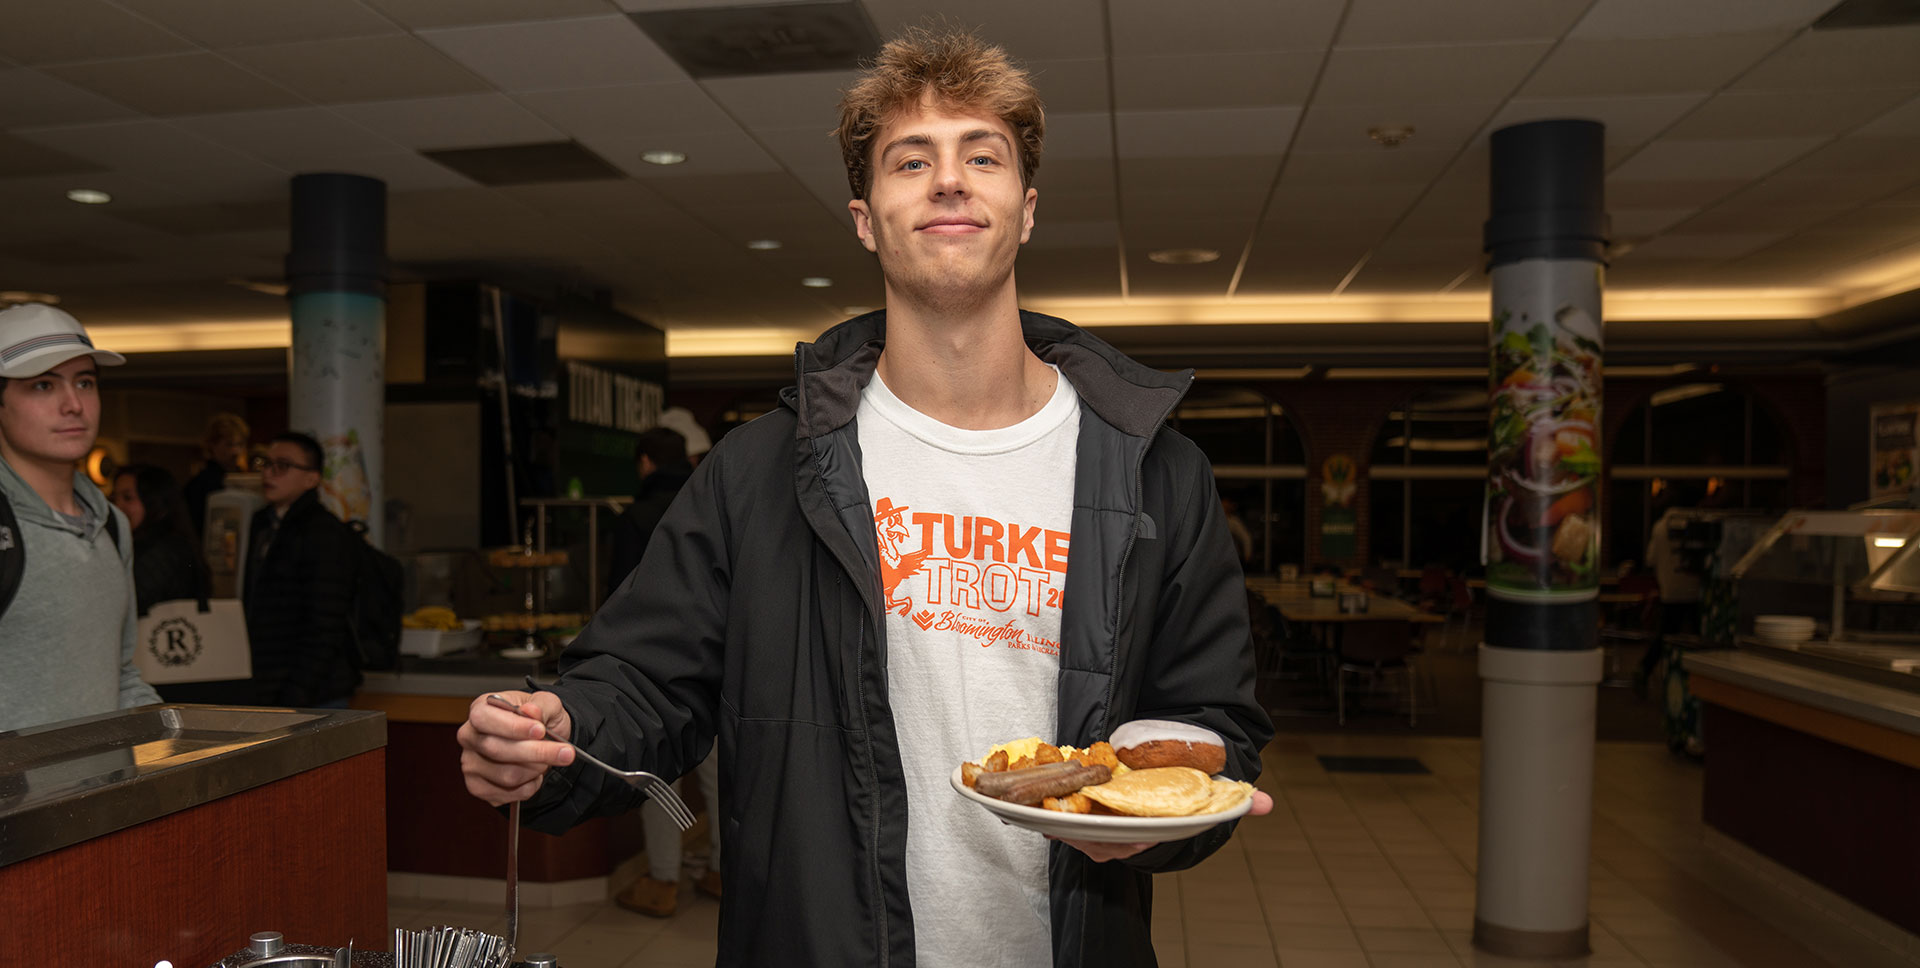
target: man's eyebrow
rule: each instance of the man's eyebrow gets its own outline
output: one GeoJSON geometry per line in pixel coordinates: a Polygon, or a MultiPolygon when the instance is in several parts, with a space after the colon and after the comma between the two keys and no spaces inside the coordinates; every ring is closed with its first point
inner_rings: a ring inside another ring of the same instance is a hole
{"type": "Polygon", "coordinates": [[[999,132],[989,129],[975,129],[962,136],[961,141],[964,144],[987,140],[998,140],[1004,148],[1011,150],[1011,145],[1007,138],[999,132]]]}
{"type": "Polygon", "coordinates": [[[919,147],[927,147],[933,144],[932,138],[924,134],[912,134],[900,137],[888,143],[883,149],[879,157],[883,160],[892,152],[899,148],[910,146],[919,147]]]}

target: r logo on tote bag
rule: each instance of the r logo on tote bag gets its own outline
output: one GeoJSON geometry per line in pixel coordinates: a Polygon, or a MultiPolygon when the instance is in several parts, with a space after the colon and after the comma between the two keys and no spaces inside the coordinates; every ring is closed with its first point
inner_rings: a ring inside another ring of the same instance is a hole
{"type": "Polygon", "coordinates": [[[179,600],[157,603],[139,621],[134,660],[144,680],[152,684],[162,684],[246,679],[251,677],[250,650],[242,607],[237,599],[179,600]]]}

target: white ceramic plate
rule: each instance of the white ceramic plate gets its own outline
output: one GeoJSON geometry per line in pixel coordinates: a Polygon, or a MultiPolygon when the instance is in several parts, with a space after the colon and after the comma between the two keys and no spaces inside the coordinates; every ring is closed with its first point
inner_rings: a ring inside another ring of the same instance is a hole
{"type": "Polygon", "coordinates": [[[961,796],[978,804],[1010,824],[1059,838],[1106,843],[1157,843],[1185,839],[1199,834],[1220,823],[1236,819],[1248,813],[1252,806],[1251,796],[1232,809],[1217,813],[1183,817],[1136,817],[1071,814],[1006,802],[980,794],[964,784],[960,767],[956,766],[951,776],[951,785],[961,796]]]}

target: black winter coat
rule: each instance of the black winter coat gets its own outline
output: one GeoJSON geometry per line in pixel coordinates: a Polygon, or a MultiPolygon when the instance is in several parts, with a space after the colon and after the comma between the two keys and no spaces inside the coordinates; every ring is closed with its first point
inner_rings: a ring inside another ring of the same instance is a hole
{"type": "Polygon", "coordinates": [[[642,480],[633,500],[615,520],[612,530],[612,547],[607,587],[610,591],[619,587],[639,564],[652,534],[675,497],[692,475],[692,465],[686,461],[657,469],[642,480]]]}
{"type": "MultiPolygon", "coordinates": [[[[888,687],[877,543],[853,417],[884,341],[884,310],[846,322],[796,351],[797,384],[783,394],[784,407],[729,434],[704,460],[655,533],[643,561],[562,657],[562,677],[552,688],[571,714],[574,741],[607,762],[678,777],[701,761],[718,737],[725,854],[719,966],[913,966],[916,958],[905,858],[907,803],[888,687]]],[[[1072,381],[1083,402],[1058,683],[1058,743],[1089,745],[1129,719],[1158,718],[1198,722],[1226,738],[1228,775],[1254,780],[1272,725],[1254,698],[1254,668],[1242,576],[1204,455],[1162,423],[1192,380],[1146,368],[1062,320],[1022,313],[1028,344],[1072,381]]],[[[1189,868],[1223,845],[1233,828],[1222,825],[1189,840],[1164,844],[1123,861],[1097,864],[1063,843],[1051,845],[1050,872],[1054,965],[1123,968],[1156,964],[1150,937],[1151,873],[1189,868]]],[[[632,809],[636,792],[578,764],[552,773],[524,811],[529,824],[554,833],[590,816],[632,809]]]]}
{"type": "MultiPolygon", "coordinates": [[[[243,590],[253,669],[251,702],[260,705],[308,706],[349,696],[360,681],[350,621],[359,536],[319,503],[317,491],[308,491],[289,506],[263,560],[255,564],[250,548],[243,590]]],[[[253,540],[272,524],[273,508],[257,510],[250,523],[253,540]]]]}

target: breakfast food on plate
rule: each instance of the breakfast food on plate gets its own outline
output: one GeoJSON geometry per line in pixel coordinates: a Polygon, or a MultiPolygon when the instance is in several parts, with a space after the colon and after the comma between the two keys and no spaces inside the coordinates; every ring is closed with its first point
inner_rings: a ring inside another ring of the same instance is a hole
{"type": "Polygon", "coordinates": [[[1119,761],[1132,769],[1148,769],[1162,767],[1187,767],[1208,775],[1219,773],[1225,768],[1225,744],[1219,735],[1206,728],[1187,723],[1158,720],[1138,720],[1124,724],[1113,732],[1111,742],[1119,761]]]}
{"type": "Polygon", "coordinates": [[[1143,720],[1116,729],[1113,743],[1099,742],[1084,750],[1054,746],[1032,737],[995,745],[981,761],[961,764],[961,782],[983,796],[1064,813],[1150,817],[1185,817],[1237,809],[1254,792],[1251,783],[1213,778],[1196,763],[1213,765],[1212,773],[1224,768],[1224,743],[1212,731],[1187,724],[1143,720]]]}

